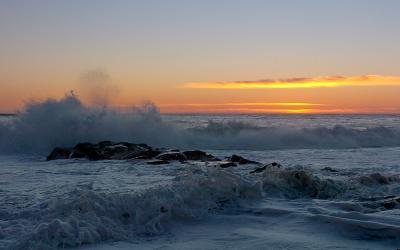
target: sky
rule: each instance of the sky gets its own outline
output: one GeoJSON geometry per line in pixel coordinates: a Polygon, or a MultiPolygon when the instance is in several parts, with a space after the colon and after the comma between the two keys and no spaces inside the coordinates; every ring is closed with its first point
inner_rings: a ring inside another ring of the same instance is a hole
{"type": "Polygon", "coordinates": [[[394,0],[282,0],[278,1],[244,0],[178,0],[114,1],[92,0],[0,0],[0,112],[13,112],[23,109],[24,104],[32,100],[39,101],[49,98],[60,98],[72,90],[88,105],[99,105],[105,102],[112,106],[124,109],[145,101],[151,101],[158,105],[162,112],[271,113],[400,113],[400,14],[400,1],[394,0]]]}

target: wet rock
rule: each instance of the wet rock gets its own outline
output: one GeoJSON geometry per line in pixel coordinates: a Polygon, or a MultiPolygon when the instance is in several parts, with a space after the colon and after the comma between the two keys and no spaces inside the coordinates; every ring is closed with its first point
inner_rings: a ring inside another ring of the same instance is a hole
{"type": "Polygon", "coordinates": [[[149,150],[143,151],[138,155],[133,158],[134,159],[151,159],[161,154],[163,152],[155,149],[151,149],[149,150]]]}
{"type": "Polygon", "coordinates": [[[174,161],[172,160],[181,161],[186,161],[187,159],[187,157],[182,153],[181,152],[169,151],[170,152],[166,152],[159,154],[160,155],[156,156],[156,159],[168,161],[174,161]]]}
{"type": "Polygon", "coordinates": [[[142,144],[136,144],[134,145],[139,146],[148,150],[152,150],[153,148],[150,146],[146,144],[140,143],[142,144]]]}
{"type": "Polygon", "coordinates": [[[250,172],[251,174],[254,173],[259,173],[264,171],[268,169],[269,168],[281,168],[282,166],[281,164],[274,162],[271,163],[266,165],[262,167],[259,167],[250,172]]]}
{"type": "Polygon", "coordinates": [[[71,150],[66,148],[55,147],[52,152],[48,155],[46,159],[47,161],[61,159],[68,159],[71,153],[71,150]]]}
{"type": "Polygon", "coordinates": [[[228,161],[234,162],[240,164],[240,165],[245,164],[261,164],[258,162],[250,160],[238,155],[233,154],[233,155],[227,158],[228,161]]]}
{"type": "Polygon", "coordinates": [[[110,155],[119,154],[128,151],[128,147],[122,144],[115,144],[117,145],[112,145],[104,147],[103,150],[102,150],[104,154],[110,155]]]}
{"type": "Polygon", "coordinates": [[[236,167],[237,166],[236,163],[228,161],[224,162],[220,162],[219,164],[216,165],[222,168],[236,167]]]}
{"type": "Polygon", "coordinates": [[[70,158],[86,158],[90,160],[99,160],[103,158],[99,152],[97,150],[94,144],[90,143],[79,143],[74,147],[70,156],[70,158]]]}
{"type": "Polygon", "coordinates": [[[391,201],[386,201],[381,204],[384,208],[390,210],[390,209],[394,209],[396,207],[397,203],[395,200],[389,200],[391,201]]]}
{"type": "Polygon", "coordinates": [[[324,171],[335,172],[339,172],[339,171],[330,167],[325,167],[322,169],[320,169],[324,171]]]}
{"type": "Polygon", "coordinates": [[[103,148],[105,147],[114,145],[115,143],[111,141],[102,141],[97,144],[99,146],[97,147],[103,148]]]}
{"type": "Polygon", "coordinates": [[[250,171],[251,174],[255,173],[259,173],[265,171],[267,167],[265,166],[257,168],[252,171],[250,171]]]}
{"type": "Polygon", "coordinates": [[[202,151],[198,150],[192,150],[190,151],[184,151],[182,154],[188,159],[186,160],[201,161],[219,161],[219,159],[212,155],[202,151]]]}
{"type": "Polygon", "coordinates": [[[126,219],[128,219],[130,217],[130,213],[126,212],[122,214],[122,217],[126,219]]]}
{"type": "Polygon", "coordinates": [[[171,162],[164,160],[150,160],[152,161],[148,161],[147,164],[152,165],[159,165],[168,164],[171,162]]]}
{"type": "Polygon", "coordinates": [[[84,158],[92,160],[97,160],[110,159],[119,160],[132,159],[141,157],[143,159],[150,159],[160,154],[162,152],[158,150],[154,150],[149,146],[145,144],[136,144],[125,142],[100,141],[100,143],[94,144],[87,142],[78,144],[74,146],[72,150],[60,148],[55,148],[52,152],[47,158],[49,160],[57,159],[74,158],[84,158]]]}
{"type": "MultiPolygon", "coordinates": [[[[143,157],[140,159],[150,159],[159,154],[159,152],[155,152],[150,155],[149,155],[151,150],[136,144],[126,145],[128,144],[117,144],[118,147],[111,152],[107,152],[107,150],[105,150],[105,154],[109,155],[109,159],[122,160],[134,159],[138,159],[139,157],[143,157]]],[[[115,147],[117,146],[112,146],[115,147]]]]}

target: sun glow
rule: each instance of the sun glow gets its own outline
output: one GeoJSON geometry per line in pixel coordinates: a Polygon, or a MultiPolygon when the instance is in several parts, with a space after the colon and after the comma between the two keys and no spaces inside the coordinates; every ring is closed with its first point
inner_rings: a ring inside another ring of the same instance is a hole
{"type": "Polygon", "coordinates": [[[182,86],[185,88],[212,89],[266,89],[270,88],[275,89],[302,88],[328,88],[350,86],[400,86],[400,77],[396,76],[364,75],[366,76],[353,76],[349,77],[345,76],[334,76],[310,78],[297,78],[281,79],[275,80],[271,79],[251,81],[237,81],[215,82],[197,82],[187,83],[182,86]]]}
{"type": "Polygon", "coordinates": [[[164,107],[171,106],[184,106],[203,107],[207,107],[228,106],[319,106],[323,104],[308,103],[296,102],[244,102],[240,102],[238,103],[194,103],[174,104],[163,104],[159,105],[164,107]]]}
{"type": "Polygon", "coordinates": [[[326,109],[324,104],[297,102],[250,102],[236,103],[194,103],[172,104],[158,104],[162,112],[169,113],[265,113],[288,114],[306,114],[329,113],[350,113],[356,111],[351,109],[336,109],[327,107],[326,109]],[[291,108],[284,108],[289,107],[291,108]]]}

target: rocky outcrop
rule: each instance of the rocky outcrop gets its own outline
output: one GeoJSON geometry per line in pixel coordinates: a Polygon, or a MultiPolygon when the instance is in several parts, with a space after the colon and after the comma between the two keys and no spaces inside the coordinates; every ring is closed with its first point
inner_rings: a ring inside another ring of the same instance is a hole
{"type": "Polygon", "coordinates": [[[92,160],[104,160],[108,159],[121,160],[141,158],[142,159],[151,159],[157,155],[161,154],[161,151],[156,150],[145,144],[137,144],[122,142],[103,141],[96,144],[91,143],[87,142],[76,144],[72,149],[62,148],[58,147],[53,150],[47,158],[47,160],[66,159],[77,159],[82,158],[92,160]]]}
{"type": "Polygon", "coordinates": [[[255,161],[249,160],[241,156],[234,154],[233,155],[227,158],[227,160],[232,162],[240,164],[240,165],[245,164],[260,164],[259,162],[255,161]]]}
{"type": "MultiPolygon", "coordinates": [[[[160,165],[178,161],[179,162],[195,161],[208,162],[216,162],[211,166],[217,166],[223,168],[236,167],[237,165],[248,164],[261,164],[258,162],[250,160],[238,155],[234,155],[227,157],[223,161],[209,153],[199,150],[193,150],[181,151],[177,149],[154,148],[148,145],[125,142],[102,141],[98,143],[85,142],[77,144],[71,149],[57,147],[51,152],[47,158],[47,160],[65,159],[86,159],[95,161],[98,160],[147,160],[146,163],[150,165],[160,165]]],[[[259,169],[255,172],[263,170],[259,169]]]]}
{"type": "Polygon", "coordinates": [[[86,158],[90,160],[98,160],[102,159],[102,155],[100,153],[97,149],[95,144],[90,143],[86,142],[88,143],[80,143],[76,145],[73,149],[72,154],[71,152],[70,158],[86,158]]]}
{"type": "Polygon", "coordinates": [[[193,150],[189,151],[185,151],[181,153],[188,159],[186,160],[199,161],[217,161],[221,160],[212,155],[202,151],[198,150],[193,150]]]}
{"type": "Polygon", "coordinates": [[[274,162],[271,163],[261,167],[259,167],[250,172],[251,174],[254,173],[260,173],[267,170],[267,169],[272,168],[281,168],[282,166],[281,164],[274,162]]]}
{"type": "Polygon", "coordinates": [[[228,161],[223,161],[219,163],[216,165],[222,168],[236,167],[237,166],[236,163],[228,161]]]}
{"type": "Polygon", "coordinates": [[[187,160],[187,158],[184,154],[180,152],[173,151],[171,152],[164,152],[156,156],[155,158],[160,160],[169,161],[180,161],[182,162],[187,160]]]}
{"type": "Polygon", "coordinates": [[[325,167],[320,170],[331,172],[339,172],[339,171],[330,167],[325,167]]]}
{"type": "Polygon", "coordinates": [[[52,152],[46,157],[47,161],[51,160],[64,159],[68,159],[71,153],[71,149],[65,148],[55,147],[52,152]]]}

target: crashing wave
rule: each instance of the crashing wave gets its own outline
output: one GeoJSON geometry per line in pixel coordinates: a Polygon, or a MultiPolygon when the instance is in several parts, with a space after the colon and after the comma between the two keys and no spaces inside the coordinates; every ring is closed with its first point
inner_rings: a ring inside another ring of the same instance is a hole
{"type": "Polygon", "coordinates": [[[211,121],[205,126],[194,128],[184,129],[164,121],[157,108],[150,103],[134,109],[131,113],[125,113],[106,108],[91,108],[84,106],[76,96],[68,95],[60,100],[49,99],[43,102],[29,103],[23,112],[19,113],[12,123],[0,123],[0,153],[8,153],[19,152],[26,153],[33,152],[38,153],[48,152],[52,147],[72,145],[84,141],[100,141],[104,140],[123,141],[134,141],[140,143],[147,143],[155,146],[168,147],[214,149],[240,149],[259,150],[272,149],[337,148],[377,147],[391,147],[400,146],[400,130],[395,128],[379,127],[364,129],[355,129],[342,126],[335,126],[331,128],[304,128],[260,127],[250,124],[235,121],[217,122],[211,121]]]}
{"type": "Polygon", "coordinates": [[[192,169],[188,166],[188,170],[178,176],[170,186],[157,187],[147,190],[142,193],[127,193],[123,194],[109,193],[101,193],[88,189],[78,189],[68,194],[61,199],[57,199],[41,204],[36,208],[30,208],[26,211],[18,214],[9,214],[7,222],[2,222],[1,238],[11,238],[7,242],[12,242],[11,237],[18,235],[19,241],[7,246],[14,249],[49,249],[80,246],[81,245],[110,240],[124,240],[140,235],[156,235],[164,232],[168,226],[168,222],[172,221],[203,218],[210,210],[218,208],[218,204],[231,200],[260,198],[262,194],[262,187],[260,182],[251,182],[219,168],[198,168],[192,169]],[[24,218],[29,221],[33,224],[26,224],[24,218]]]}

